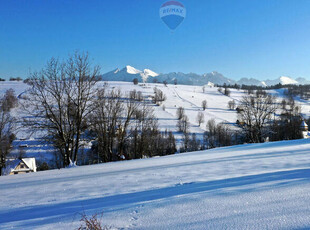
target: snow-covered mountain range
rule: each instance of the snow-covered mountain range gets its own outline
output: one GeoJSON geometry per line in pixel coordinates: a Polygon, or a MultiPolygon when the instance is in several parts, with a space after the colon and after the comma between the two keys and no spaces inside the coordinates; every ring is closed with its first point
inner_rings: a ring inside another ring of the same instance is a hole
{"type": "Polygon", "coordinates": [[[163,74],[164,73],[159,74],[149,69],[140,70],[128,65],[122,69],[116,69],[102,75],[102,81],[123,81],[130,82],[137,78],[139,82],[145,82],[150,83],[159,82],[163,82],[165,81],[170,84],[177,82],[177,84],[192,85],[204,85],[210,82],[219,85],[230,84],[247,85],[266,86],[270,86],[278,84],[286,85],[291,84],[310,84],[310,80],[304,78],[300,78],[294,79],[286,76],[282,76],[276,79],[272,80],[268,80],[262,81],[252,78],[242,78],[237,81],[227,78],[223,75],[215,71],[210,73],[206,73],[201,75],[194,73],[190,73],[174,72],[163,74]]]}
{"type": "Polygon", "coordinates": [[[146,82],[150,80],[150,79],[158,76],[159,75],[151,70],[147,69],[146,69],[142,71],[135,68],[131,66],[128,65],[122,69],[118,69],[118,68],[103,75],[102,76],[102,80],[107,81],[133,81],[134,78],[136,78],[140,81],[138,82],[146,82]]]}

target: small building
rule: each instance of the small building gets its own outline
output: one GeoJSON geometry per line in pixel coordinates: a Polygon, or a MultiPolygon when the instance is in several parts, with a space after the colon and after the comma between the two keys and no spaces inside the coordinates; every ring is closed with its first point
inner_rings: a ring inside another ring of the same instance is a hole
{"type": "Polygon", "coordinates": [[[6,168],[3,169],[3,175],[24,174],[23,173],[37,172],[36,171],[36,163],[35,158],[24,158],[20,159],[11,159],[7,160],[6,164],[6,168]]]}
{"type": "Polygon", "coordinates": [[[300,126],[301,131],[308,131],[308,127],[307,123],[303,120],[300,126]]]}

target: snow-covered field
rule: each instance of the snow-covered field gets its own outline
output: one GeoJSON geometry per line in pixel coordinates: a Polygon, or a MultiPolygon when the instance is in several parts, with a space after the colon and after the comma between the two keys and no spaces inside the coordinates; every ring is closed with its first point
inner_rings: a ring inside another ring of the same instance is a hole
{"type": "MultiPolygon", "coordinates": [[[[228,109],[227,106],[228,101],[233,99],[240,100],[244,93],[241,91],[233,90],[230,98],[218,92],[216,88],[207,88],[204,94],[201,86],[172,85],[167,85],[167,87],[162,84],[155,84],[151,83],[135,85],[131,82],[108,82],[110,89],[120,89],[124,95],[129,94],[131,90],[141,91],[144,97],[148,99],[154,94],[154,87],[156,87],[164,92],[167,98],[160,106],[153,105],[155,115],[158,120],[160,130],[165,131],[165,130],[172,131],[176,138],[178,147],[181,146],[182,133],[178,132],[176,112],[178,107],[182,106],[185,110],[185,114],[188,116],[190,124],[189,132],[196,133],[199,139],[203,139],[203,134],[206,130],[206,122],[211,119],[215,119],[217,123],[222,122],[229,124],[235,124],[237,117],[236,112],[228,109]],[[205,116],[205,122],[199,127],[196,119],[198,112],[203,112],[205,116]],[[207,100],[207,108],[204,112],[202,109],[202,101],[207,100]]],[[[27,145],[28,147],[23,149],[25,152],[27,157],[35,157],[43,162],[48,161],[53,158],[53,149],[41,140],[42,134],[33,132],[33,130],[19,128],[17,134],[17,139],[13,144],[14,147],[11,155],[18,156],[20,150],[18,146],[23,146],[27,145]]],[[[7,82],[0,82],[0,95],[4,95],[5,91],[11,88],[14,89],[17,96],[23,95],[27,89],[27,85],[21,82],[7,82]]],[[[13,114],[19,118],[23,116],[23,112],[18,108],[13,110],[13,114]]],[[[99,87],[103,87],[104,82],[99,82],[97,86],[99,87]]]]}
{"type": "Polygon", "coordinates": [[[310,229],[310,140],[298,140],[259,144],[244,145],[149,159],[127,161],[88,166],[82,166],[70,169],[54,170],[22,175],[15,175],[0,178],[0,229],[76,229],[79,225],[80,214],[103,213],[103,223],[115,229],[310,229]]]}
{"type": "MultiPolygon", "coordinates": [[[[58,170],[53,170],[23,175],[0,177],[0,229],[77,229],[82,214],[103,213],[103,223],[113,229],[310,229],[310,140],[291,141],[237,146],[149,159],[136,160],[58,170]]],[[[179,142],[182,136],[177,130],[176,110],[180,106],[184,107],[190,122],[190,132],[196,132],[201,139],[207,120],[212,119],[234,126],[237,118],[236,112],[228,109],[226,104],[231,100],[240,101],[245,92],[231,89],[230,98],[218,92],[216,88],[207,88],[204,94],[201,87],[197,86],[151,84],[139,85],[123,82],[109,82],[110,88],[120,88],[124,94],[132,90],[140,91],[147,98],[153,95],[153,88],[157,87],[167,96],[167,100],[159,106],[154,105],[155,114],[158,119],[160,130],[172,130],[179,142]],[[197,112],[205,113],[205,123],[199,127],[196,121],[197,112]],[[209,107],[203,112],[200,103],[206,99],[209,107]]],[[[24,145],[27,156],[48,161],[52,155],[52,148],[40,140],[40,134],[34,134],[28,130],[19,130],[14,146],[13,154],[18,154],[18,147],[24,145]]],[[[0,82],[0,95],[10,88],[14,89],[17,95],[24,93],[28,86],[19,82],[0,82]]],[[[310,104],[306,101],[296,98],[297,103],[301,105],[304,116],[310,116],[310,104]]],[[[279,97],[280,102],[283,97],[283,90],[275,90],[269,92],[279,97]]],[[[17,117],[22,114],[17,108],[13,112],[17,117]]],[[[101,82],[97,87],[103,87],[101,82]]]]}
{"type": "MultiPolygon", "coordinates": [[[[154,86],[163,91],[167,98],[160,106],[153,105],[155,115],[158,119],[159,126],[160,130],[165,131],[165,130],[172,131],[176,138],[177,146],[180,148],[183,136],[182,133],[178,132],[176,114],[177,108],[181,106],[185,108],[185,114],[189,117],[190,126],[189,133],[197,133],[197,138],[202,139],[203,134],[206,130],[206,124],[208,120],[213,119],[218,123],[223,122],[236,128],[235,124],[237,119],[237,111],[229,110],[227,105],[229,101],[234,100],[238,104],[245,94],[242,90],[231,89],[231,93],[229,97],[219,93],[217,87],[205,87],[205,94],[201,86],[175,85],[168,84],[167,87],[162,84],[157,84],[151,83],[135,85],[131,82],[108,82],[110,89],[120,89],[123,94],[128,94],[131,90],[141,91],[145,98],[150,98],[154,93],[154,86]],[[196,119],[198,112],[203,112],[205,117],[204,123],[199,127],[196,119]],[[202,101],[207,100],[207,108],[204,112],[202,109],[202,101]]],[[[28,157],[35,157],[42,162],[47,162],[54,158],[52,147],[41,141],[42,133],[35,133],[31,130],[25,129],[18,129],[17,139],[13,144],[14,147],[11,155],[18,156],[20,150],[19,147],[27,145],[29,147],[23,149],[28,157]]],[[[15,90],[17,96],[23,95],[27,89],[27,85],[21,82],[13,82],[7,81],[5,82],[0,82],[0,95],[4,94],[7,89],[12,88],[15,90]]],[[[303,114],[306,119],[310,116],[310,102],[297,98],[295,98],[298,105],[301,105],[303,114]]],[[[283,89],[278,90],[272,90],[268,92],[278,97],[278,103],[284,98],[283,89]]],[[[18,108],[12,111],[18,117],[22,117],[23,113],[18,108]]],[[[98,82],[97,87],[103,87],[104,82],[98,82]]]]}

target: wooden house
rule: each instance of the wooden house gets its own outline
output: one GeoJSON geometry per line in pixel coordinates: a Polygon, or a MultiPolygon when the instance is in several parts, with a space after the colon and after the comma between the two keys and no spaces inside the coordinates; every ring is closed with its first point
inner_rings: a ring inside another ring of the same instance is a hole
{"type": "Polygon", "coordinates": [[[11,159],[7,160],[6,164],[6,168],[3,170],[3,174],[6,175],[21,174],[25,173],[36,172],[36,163],[35,158],[23,158],[21,159],[11,159]]]}

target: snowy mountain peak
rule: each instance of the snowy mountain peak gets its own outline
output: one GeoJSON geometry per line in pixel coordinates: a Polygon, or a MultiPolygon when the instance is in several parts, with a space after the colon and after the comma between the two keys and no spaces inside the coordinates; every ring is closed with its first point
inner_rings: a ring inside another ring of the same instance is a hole
{"type": "Polygon", "coordinates": [[[142,71],[139,70],[129,65],[128,65],[123,69],[125,69],[127,73],[132,74],[138,74],[142,72],[142,71]]]}
{"type": "Polygon", "coordinates": [[[133,79],[137,78],[139,82],[147,82],[149,77],[153,77],[152,78],[159,76],[159,74],[158,74],[153,71],[149,69],[145,69],[142,71],[135,68],[129,65],[128,65],[121,69],[122,70],[118,69],[118,68],[112,71],[102,75],[102,80],[108,81],[106,80],[113,81],[133,81],[133,79]]]}
{"type": "Polygon", "coordinates": [[[158,74],[153,71],[149,69],[144,69],[144,74],[149,76],[154,77],[159,76],[159,74],[158,74]]]}
{"type": "Polygon", "coordinates": [[[297,84],[299,83],[295,80],[289,77],[285,76],[281,76],[280,79],[280,83],[283,85],[293,84],[297,84]]]}

